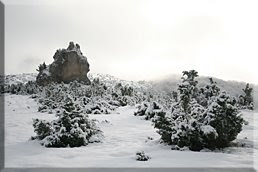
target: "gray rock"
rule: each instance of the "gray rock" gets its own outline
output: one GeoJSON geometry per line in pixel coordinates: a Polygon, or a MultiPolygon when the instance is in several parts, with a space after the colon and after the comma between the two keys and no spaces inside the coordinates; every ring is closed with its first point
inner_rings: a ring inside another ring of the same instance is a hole
{"type": "Polygon", "coordinates": [[[61,82],[68,83],[75,80],[82,82],[86,84],[90,84],[90,80],[88,79],[87,74],[90,70],[89,68],[89,64],[86,57],[84,56],[83,55],[78,44],[74,45],[74,43],[70,41],[68,48],[66,49],[61,49],[57,50],[53,57],[54,61],[52,64],[48,65],[46,69],[40,70],[36,80],[38,84],[42,85],[46,85],[50,83],[51,82],[55,82],[59,83],[61,82]]]}

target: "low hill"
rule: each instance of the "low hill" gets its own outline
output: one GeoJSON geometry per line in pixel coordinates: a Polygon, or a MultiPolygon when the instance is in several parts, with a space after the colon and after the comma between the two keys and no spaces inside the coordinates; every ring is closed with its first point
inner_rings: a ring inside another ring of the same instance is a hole
{"type": "MultiPolygon", "coordinates": [[[[180,80],[180,75],[172,75],[168,77],[153,81],[128,81],[120,79],[110,75],[106,74],[89,73],[88,76],[91,81],[95,78],[99,78],[99,80],[107,86],[114,86],[119,83],[123,85],[128,85],[139,91],[151,91],[160,92],[164,94],[168,94],[172,92],[177,90],[177,86],[181,79],[180,80]]],[[[214,77],[213,79],[218,85],[221,89],[226,91],[227,92],[231,95],[237,97],[243,93],[242,89],[245,88],[246,83],[244,82],[232,81],[227,81],[217,78],[214,77]]],[[[11,75],[7,75],[3,77],[6,85],[16,84],[21,83],[26,83],[29,81],[35,81],[36,79],[37,74],[35,73],[22,73],[24,74],[11,75]]],[[[201,76],[197,78],[197,79],[199,87],[203,87],[209,83],[209,77],[201,76]]],[[[258,85],[252,84],[251,85],[254,89],[254,97],[255,107],[257,110],[258,102],[258,95],[256,94],[258,91],[258,85]]],[[[3,78],[0,82],[1,83],[3,83],[3,78]]]]}

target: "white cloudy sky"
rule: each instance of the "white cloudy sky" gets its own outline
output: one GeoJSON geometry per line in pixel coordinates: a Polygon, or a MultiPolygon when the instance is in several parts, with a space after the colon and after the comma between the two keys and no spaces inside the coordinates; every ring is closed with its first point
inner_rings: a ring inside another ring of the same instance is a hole
{"type": "Polygon", "coordinates": [[[82,52],[86,55],[91,66],[91,72],[98,73],[107,73],[125,79],[133,80],[154,79],[171,74],[180,74],[183,70],[196,69],[200,75],[213,76],[227,80],[235,80],[258,83],[256,60],[258,56],[258,0],[152,0],[68,0],[39,0],[35,1],[23,0],[4,0],[6,7],[6,28],[5,32],[6,50],[6,74],[34,72],[40,62],[50,63],[57,48],[66,48],[70,40],[80,44],[82,52]]]}

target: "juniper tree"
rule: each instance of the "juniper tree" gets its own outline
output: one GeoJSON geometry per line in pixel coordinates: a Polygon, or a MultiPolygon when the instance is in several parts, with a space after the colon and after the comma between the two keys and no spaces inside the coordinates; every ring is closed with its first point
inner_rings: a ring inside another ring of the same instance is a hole
{"type": "Polygon", "coordinates": [[[180,95],[180,101],[181,105],[184,110],[186,114],[190,113],[190,109],[189,104],[192,99],[192,98],[196,98],[198,93],[197,94],[198,90],[197,87],[198,81],[195,80],[196,77],[198,77],[198,72],[194,70],[189,70],[191,71],[183,71],[182,84],[179,85],[178,88],[180,95]]]}
{"type": "Polygon", "coordinates": [[[198,83],[199,82],[194,79],[197,77],[198,77],[198,72],[194,70],[189,70],[191,71],[183,71],[183,73],[182,71],[183,75],[182,79],[184,83],[185,82],[187,81],[190,85],[195,87],[198,83]],[[187,77],[184,77],[185,76],[187,77]]]}
{"type": "Polygon", "coordinates": [[[245,88],[243,89],[242,89],[244,93],[243,98],[244,96],[244,106],[250,106],[251,104],[252,102],[253,104],[253,94],[252,96],[253,92],[253,88],[250,87],[249,83],[247,83],[245,88]]]}
{"type": "Polygon", "coordinates": [[[213,78],[209,78],[209,81],[210,83],[204,87],[200,88],[198,97],[196,99],[198,103],[205,107],[207,107],[209,103],[209,101],[213,101],[210,99],[212,99],[217,96],[218,96],[220,92],[220,88],[218,87],[216,82],[214,80],[213,82],[213,78]]]}
{"type": "Polygon", "coordinates": [[[204,115],[204,118],[206,118],[206,123],[213,127],[216,131],[217,133],[217,137],[214,143],[215,143],[216,147],[224,147],[228,146],[230,142],[236,139],[237,135],[241,132],[243,123],[244,123],[244,119],[242,118],[240,113],[236,107],[233,99],[225,92],[221,92],[209,106],[207,109],[208,109],[204,115]]]}
{"type": "Polygon", "coordinates": [[[62,112],[56,116],[59,118],[51,122],[47,122],[43,120],[36,119],[33,124],[35,132],[36,132],[37,136],[32,138],[36,139],[41,140],[41,144],[47,147],[68,147],[66,146],[74,147],[85,146],[90,142],[90,138],[94,135],[101,133],[101,131],[96,127],[94,122],[88,118],[87,114],[83,114],[80,108],[75,106],[73,99],[68,95],[65,100],[65,103],[62,108],[62,112]]]}
{"type": "Polygon", "coordinates": [[[194,90],[198,83],[194,80],[197,75],[197,72],[188,72],[184,71],[182,75],[186,76],[178,87],[180,98],[180,102],[172,104],[171,112],[167,112],[163,114],[156,115],[154,119],[154,127],[158,129],[158,132],[161,136],[161,140],[179,149],[185,146],[194,151],[199,151],[204,148],[214,149],[228,146],[230,142],[236,138],[238,134],[242,129],[242,126],[244,121],[235,105],[235,100],[229,95],[224,92],[221,92],[219,88],[214,81],[210,78],[210,84],[200,89],[196,98],[193,96],[194,90]],[[206,103],[204,106],[197,100],[201,98],[206,99],[206,103]]]}

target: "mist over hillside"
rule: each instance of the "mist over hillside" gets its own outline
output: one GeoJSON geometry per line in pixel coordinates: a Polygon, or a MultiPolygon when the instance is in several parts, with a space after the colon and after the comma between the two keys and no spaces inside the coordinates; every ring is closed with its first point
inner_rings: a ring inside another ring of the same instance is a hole
{"type": "MultiPolygon", "coordinates": [[[[136,86],[136,87],[143,86],[147,89],[148,88],[152,88],[157,90],[155,91],[159,91],[167,93],[178,90],[177,89],[178,85],[181,81],[181,75],[177,74],[173,74],[168,76],[163,77],[159,79],[148,81],[143,80],[141,81],[131,81],[123,80],[122,78],[118,78],[114,76],[107,74],[93,73],[89,73],[89,79],[92,80],[95,78],[99,78],[102,81],[108,86],[113,84],[114,82],[117,83],[119,82],[123,84],[123,85],[128,84],[136,86]]],[[[247,83],[245,82],[233,81],[227,81],[214,77],[212,77],[213,79],[221,89],[227,92],[231,95],[237,97],[244,93],[243,92],[242,90],[245,86],[247,83]]],[[[24,73],[22,74],[11,75],[7,75],[4,77],[4,81],[0,81],[1,83],[4,82],[8,85],[21,83],[25,83],[29,81],[35,81],[36,79],[37,73],[24,73]]],[[[201,77],[197,77],[198,85],[199,87],[203,87],[207,85],[209,82],[209,78],[211,77],[205,76],[199,76],[201,77]]],[[[250,83],[252,85],[250,86],[254,88],[254,96],[255,100],[258,100],[256,93],[258,90],[258,85],[250,83]]]]}
{"type": "MultiPolygon", "coordinates": [[[[153,86],[157,91],[161,91],[166,93],[168,94],[172,92],[173,91],[177,91],[178,85],[181,81],[181,75],[178,75],[174,74],[169,76],[168,76],[151,82],[153,86]]],[[[220,88],[228,93],[233,96],[238,97],[243,93],[242,89],[245,88],[245,87],[247,83],[246,82],[232,81],[227,81],[214,77],[212,77],[215,82],[217,82],[217,84],[220,88]]],[[[211,77],[205,76],[199,76],[201,77],[197,77],[198,85],[199,87],[203,87],[209,84],[209,78],[211,77]]],[[[254,97],[255,109],[257,109],[258,103],[258,94],[257,96],[258,89],[258,85],[250,83],[254,90],[254,97]]]]}

